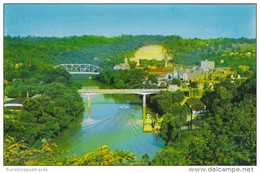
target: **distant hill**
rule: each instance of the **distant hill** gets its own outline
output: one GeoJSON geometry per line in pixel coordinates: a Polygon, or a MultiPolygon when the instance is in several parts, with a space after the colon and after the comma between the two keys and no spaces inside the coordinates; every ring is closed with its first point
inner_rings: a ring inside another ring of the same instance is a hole
{"type": "Polygon", "coordinates": [[[97,65],[103,68],[111,68],[116,64],[123,63],[126,57],[129,59],[134,58],[134,60],[143,58],[148,59],[156,59],[161,60],[165,55],[171,57],[171,63],[186,65],[200,65],[200,61],[206,59],[216,61],[216,66],[228,66],[235,69],[240,65],[244,65],[249,66],[251,71],[256,71],[256,39],[239,38],[239,39],[226,38],[208,39],[209,40],[195,38],[193,39],[185,39],[179,36],[142,35],[138,36],[125,35],[109,38],[101,36],[75,36],[59,38],[53,37],[16,37],[4,36],[4,79],[10,82],[17,78],[24,80],[30,78],[30,76],[41,73],[57,64],[64,63],[88,63],[97,65]]]}
{"type": "Polygon", "coordinates": [[[239,39],[230,38],[226,38],[208,39],[209,40],[195,38],[193,39],[184,39],[180,37],[176,36],[168,36],[164,41],[163,45],[166,49],[168,54],[172,56],[171,62],[184,65],[200,65],[200,61],[207,59],[210,60],[215,61],[217,67],[230,67],[236,70],[239,65],[244,65],[249,66],[251,71],[256,71],[256,39],[239,38],[239,39]]]}

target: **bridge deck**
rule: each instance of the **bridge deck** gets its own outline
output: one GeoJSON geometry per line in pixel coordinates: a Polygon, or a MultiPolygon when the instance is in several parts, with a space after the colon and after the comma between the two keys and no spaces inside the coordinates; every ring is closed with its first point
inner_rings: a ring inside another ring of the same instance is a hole
{"type": "Polygon", "coordinates": [[[174,92],[177,90],[161,89],[81,89],[77,91],[80,93],[93,94],[95,93],[96,94],[155,94],[161,91],[169,91],[174,92]]]}
{"type": "Polygon", "coordinates": [[[22,104],[16,103],[7,103],[9,104],[4,104],[4,107],[22,107],[22,104]]]}

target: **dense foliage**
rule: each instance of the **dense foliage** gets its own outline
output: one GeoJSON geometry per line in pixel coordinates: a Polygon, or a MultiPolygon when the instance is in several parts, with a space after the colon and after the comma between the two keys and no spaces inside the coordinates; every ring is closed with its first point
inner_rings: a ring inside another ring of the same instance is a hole
{"type": "Polygon", "coordinates": [[[47,60],[52,62],[56,64],[63,63],[88,63],[98,65],[102,67],[108,66],[112,67],[116,64],[123,62],[125,57],[131,57],[138,48],[145,45],[152,44],[161,44],[165,38],[162,36],[148,36],[144,35],[138,36],[133,36],[123,35],[118,37],[108,38],[101,36],[89,36],[85,35],[80,37],[76,36],[66,37],[61,38],[51,37],[52,38],[44,37],[13,37],[7,36],[4,38],[5,44],[5,68],[13,68],[15,67],[10,65],[19,63],[32,64],[37,67],[38,61],[40,60],[47,60]]]}
{"type": "MultiPolygon", "coordinates": [[[[238,68],[240,65],[248,66],[250,71],[256,71],[256,46],[255,39],[251,39],[243,38],[237,39],[221,38],[205,40],[199,39],[184,39],[179,36],[150,36],[146,35],[138,36],[133,36],[123,35],[118,37],[108,38],[100,36],[85,36],[80,37],[74,36],[61,38],[35,37],[15,37],[5,36],[4,39],[4,79],[9,83],[5,85],[5,95],[9,97],[25,97],[28,90],[32,96],[44,90],[40,84],[47,75],[46,71],[52,71],[53,66],[62,63],[88,63],[111,69],[116,64],[122,63],[126,57],[128,58],[132,57],[137,49],[142,46],[152,44],[159,44],[164,46],[171,57],[173,63],[185,65],[200,65],[200,61],[207,59],[215,61],[217,66],[230,67],[236,70],[241,74],[248,73],[248,70],[242,70],[238,68]]],[[[119,79],[115,76],[119,73],[123,74],[123,70],[112,74],[112,72],[104,72],[103,74],[108,76],[108,79],[99,78],[104,82],[112,85],[117,88],[135,88],[142,85],[142,80],[138,78],[134,85],[136,86],[129,86],[132,82],[126,81],[125,77],[137,77],[129,75],[132,71],[129,72],[125,71],[126,75],[119,79]],[[125,86],[123,82],[128,84],[125,86]]],[[[154,60],[142,60],[148,64],[159,64],[154,60]]],[[[149,88],[156,87],[147,83],[141,87],[149,88]]],[[[133,68],[136,64],[130,61],[130,66],[133,68]]],[[[137,71],[136,73],[142,78],[143,74],[137,71]]],[[[51,82],[47,78],[47,82],[51,82]]]]}
{"type": "Polygon", "coordinates": [[[166,114],[166,113],[170,113],[174,112],[176,107],[180,107],[179,102],[180,102],[184,99],[184,95],[182,91],[181,90],[177,90],[174,94],[168,91],[161,91],[157,94],[153,96],[149,97],[148,95],[148,102],[155,111],[159,113],[160,116],[166,114]]]}
{"type": "Polygon", "coordinates": [[[47,140],[57,135],[60,131],[68,126],[69,122],[79,115],[83,113],[84,107],[82,99],[74,88],[71,89],[65,86],[61,83],[55,83],[57,82],[46,85],[44,91],[41,96],[34,98],[25,99],[21,112],[11,119],[12,118],[5,118],[5,124],[4,129],[5,135],[9,135],[16,138],[18,140],[23,140],[31,145],[40,145],[43,139],[47,140]]]}
{"type": "Polygon", "coordinates": [[[12,136],[18,141],[22,140],[30,146],[41,147],[42,143],[59,134],[61,130],[67,127],[70,121],[83,113],[84,109],[83,100],[77,92],[78,87],[73,83],[71,75],[66,70],[62,69],[53,68],[53,64],[49,59],[51,49],[47,46],[50,42],[46,41],[49,39],[39,39],[28,37],[27,38],[5,37],[5,67],[5,96],[13,98],[24,98],[22,109],[17,112],[11,113],[6,109],[4,121],[4,130],[5,136],[12,136]],[[29,98],[25,99],[28,92],[29,98]]]}
{"type": "MultiPolygon", "coordinates": [[[[140,161],[137,160],[135,154],[128,151],[118,151],[114,152],[110,150],[108,146],[104,146],[100,148],[95,152],[88,153],[81,156],[76,156],[78,155],[73,156],[65,155],[64,151],[59,150],[58,145],[52,144],[44,143],[40,149],[30,148],[26,143],[22,142],[16,142],[12,137],[6,137],[4,147],[4,164],[7,165],[128,165],[141,164],[145,164],[145,160],[141,159],[140,161]]],[[[148,157],[143,157],[146,158],[148,157]]]]}
{"type": "MultiPolygon", "coordinates": [[[[113,152],[106,146],[100,149],[95,153],[88,153],[81,156],[67,156],[54,145],[49,145],[46,141],[58,134],[76,117],[82,113],[84,109],[82,100],[77,91],[81,84],[75,84],[70,74],[63,69],[54,69],[53,66],[62,63],[88,63],[101,66],[104,70],[96,79],[115,88],[152,88],[156,86],[149,83],[157,83],[156,77],[148,75],[145,71],[132,69],[115,71],[111,70],[113,66],[123,62],[125,57],[131,58],[139,47],[151,44],[159,44],[164,46],[172,58],[171,62],[184,65],[200,65],[200,61],[206,59],[215,61],[218,67],[230,67],[247,76],[256,71],[256,40],[244,38],[237,39],[221,38],[205,40],[199,39],[185,39],[178,36],[130,36],[124,35],[117,37],[109,38],[98,36],[75,36],[60,38],[18,37],[4,36],[4,96],[15,98],[26,97],[28,91],[30,97],[39,93],[38,97],[26,99],[20,112],[11,114],[5,110],[4,127],[5,138],[4,145],[4,165],[130,165],[137,164],[145,165],[149,164],[156,165],[256,165],[256,76],[253,76],[245,82],[235,81],[229,78],[211,90],[205,92],[201,100],[206,104],[208,111],[202,117],[202,124],[200,128],[192,131],[183,131],[179,129],[185,124],[188,108],[180,105],[184,97],[183,93],[179,91],[174,94],[167,92],[161,92],[155,96],[148,98],[149,103],[163,120],[160,135],[165,142],[165,147],[151,161],[147,154],[143,156],[141,160],[137,160],[134,154],[127,152],[119,151],[113,152]],[[242,65],[245,69],[248,65],[251,72],[237,68],[242,65]],[[147,77],[150,82],[143,83],[147,77]]],[[[141,64],[145,63],[153,65],[159,65],[154,61],[141,60],[141,64]]],[[[180,81],[172,79],[172,84],[180,85],[180,81]]],[[[136,63],[130,62],[130,67],[134,67],[136,63]]]]}
{"type": "Polygon", "coordinates": [[[207,59],[215,61],[217,67],[230,67],[233,69],[237,70],[240,65],[245,65],[249,66],[251,71],[256,71],[256,40],[254,39],[241,38],[237,39],[229,38],[221,38],[205,40],[199,39],[198,38],[192,39],[184,39],[178,36],[167,36],[163,44],[167,51],[172,57],[172,62],[179,64],[189,65],[193,65],[195,64],[200,65],[200,61],[207,59]]]}
{"type": "MultiPolygon", "coordinates": [[[[5,57],[4,66],[5,71],[4,76],[5,80],[10,81],[18,78],[22,80],[29,76],[42,72],[47,68],[51,68],[50,64],[71,63],[88,63],[104,67],[112,67],[116,64],[122,63],[126,57],[128,58],[132,57],[137,49],[144,45],[155,44],[163,45],[166,49],[169,55],[172,56],[172,62],[177,64],[190,65],[200,65],[200,61],[205,59],[214,60],[217,66],[231,67],[235,69],[240,65],[245,65],[250,66],[250,71],[255,71],[256,67],[256,40],[244,38],[237,39],[225,38],[221,38],[205,40],[194,38],[196,39],[185,39],[178,36],[150,36],[146,35],[140,36],[133,36],[123,35],[118,37],[108,38],[100,36],[85,36],[87,35],[79,37],[75,36],[60,38],[50,37],[52,38],[30,37],[16,37],[4,36],[4,53],[5,57]],[[224,63],[220,61],[224,59],[224,63]]],[[[155,62],[152,59],[150,63],[155,62]]],[[[150,62],[146,62],[148,65],[150,62]]]]}
{"type": "Polygon", "coordinates": [[[190,131],[181,133],[179,132],[178,140],[173,140],[177,137],[169,135],[170,141],[167,137],[165,148],[154,157],[151,164],[160,165],[256,165],[256,81],[255,76],[253,76],[242,84],[233,82],[229,79],[218,85],[217,85],[215,89],[204,94],[202,101],[206,104],[208,111],[202,117],[203,123],[201,127],[191,132],[190,131]]]}
{"type": "Polygon", "coordinates": [[[168,91],[162,91],[157,94],[157,95],[153,96],[148,99],[154,110],[159,113],[159,117],[162,117],[161,129],[159,134],[162,139],[167,143],[171,141],[174,142],[178,137],[180,132],[180,128],[184,125],[185,125],[187,116],[189,112],[188,106],[184,105],[182,107],[180,102],[182,102],[184,98],[184,95],[182,91],[178,90],[173,94],[168,91]]]}
{"type": "Polygon", "coordinates": [[[135,69],[131,70],[113,70],[107,69],[109,70],[103,70],[95,79],[107,84],[113,87],[114,88],[123,88],[121,89],[128,88],[143,88],[143,80],[144,82],[146,75],[147,77],[147,73],[142,70],[135,69]]]}

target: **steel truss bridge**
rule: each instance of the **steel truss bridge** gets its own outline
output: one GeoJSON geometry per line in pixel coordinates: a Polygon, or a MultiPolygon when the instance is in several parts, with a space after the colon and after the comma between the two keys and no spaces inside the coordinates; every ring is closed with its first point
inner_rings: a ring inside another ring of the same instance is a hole
{"type": "Polygon", "coordinates": [[[99,74],[102,69],[102,68],[99,67],[91,64],[61,64],[56,66],[53,68],[57,68],[59,67],[64,68],[71,74],[92,74],[94,75],[99,74]]]}

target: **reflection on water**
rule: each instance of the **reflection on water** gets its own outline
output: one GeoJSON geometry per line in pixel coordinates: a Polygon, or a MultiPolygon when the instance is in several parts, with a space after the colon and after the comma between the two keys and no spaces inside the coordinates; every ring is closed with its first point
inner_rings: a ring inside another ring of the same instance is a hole
{"type": "Polygon", "coordinates": [[[141,100],[136,96],[112,96],[96,95],[91,97],[91,108],[87,108],[87,97],[83,96],[86,110],[83,117],[80,117],[76,120],[72,122],[70,126],[52,141],[58,144],[63,149],[68,150],[70,154],[80,154],[94,151],[98,148],[104,145],[108,145],[114,152],[116,149],[123,150],[129,150],[135,153],[139,159],[144,153],[148,153],[152,158],[157,153],[155,152],[163,148],[163,143],[161,139],[156,137],[153,133],[143,133],[142,130],[142,111],[141,100]]]}

